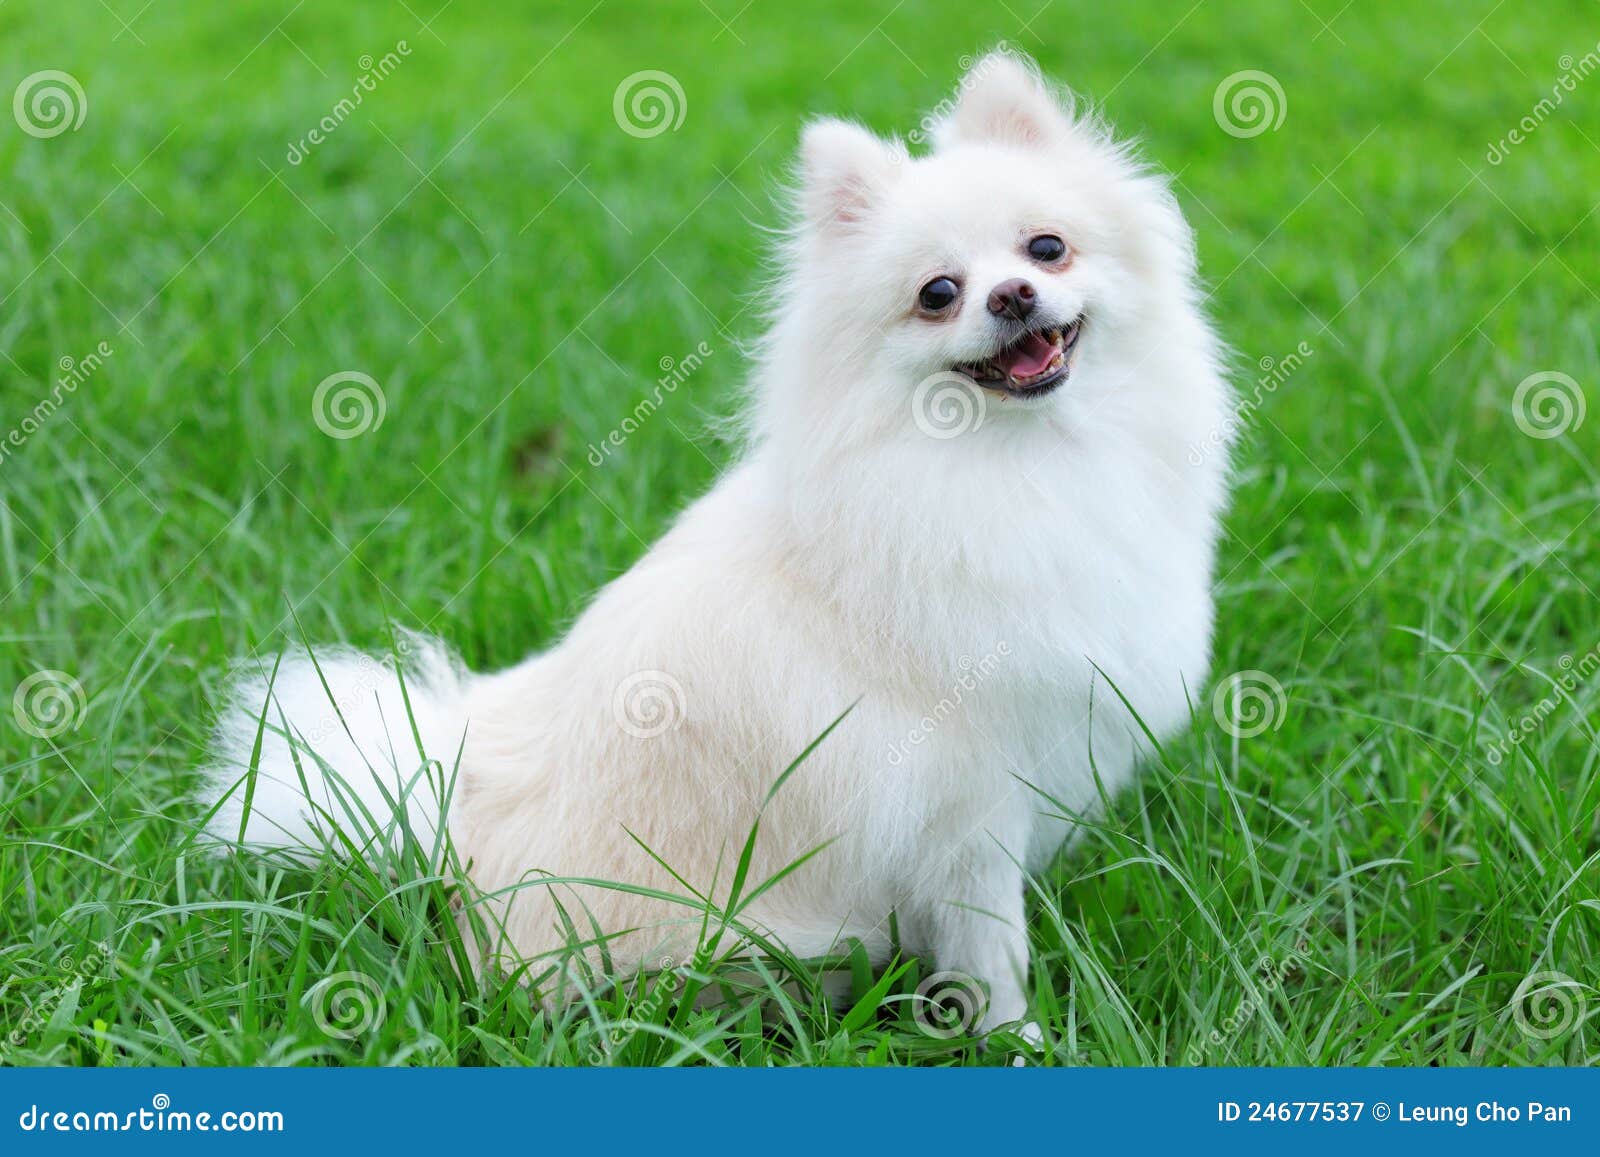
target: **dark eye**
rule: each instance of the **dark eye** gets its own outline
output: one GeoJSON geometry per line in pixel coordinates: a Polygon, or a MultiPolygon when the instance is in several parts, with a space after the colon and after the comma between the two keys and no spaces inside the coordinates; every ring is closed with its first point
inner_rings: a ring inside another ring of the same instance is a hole
{"type": "Polygon", "coordinates": [[[959,287],[955,281],[948,277],[940,277],[932,280],[921,288],[918,299],[920,307],[926,312],[931,313],[941,312],[953,304],[959,295],[959,287]]]}
{"type": "Polygon", "coordinates": [[[1058,262],[1066,253],[1066,246],[1062,239],[1053,235],[1039,235],[1029,241],[1027,247],[1028,254],[1035,260],[1046,264],[1058,262]]]}

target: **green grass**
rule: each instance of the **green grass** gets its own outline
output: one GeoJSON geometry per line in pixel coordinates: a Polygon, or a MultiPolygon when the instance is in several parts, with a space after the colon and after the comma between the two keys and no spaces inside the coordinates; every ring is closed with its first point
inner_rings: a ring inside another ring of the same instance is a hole
{"type": "Polygon", "coordinates": [[[1242,740],[1219,728],[1203,690],[1192,730],[1035,889],[1035,1007],[1059,1063],[1542,1064],[1600,1059],[1600,679],[1584,659],[1600,645],[1599,414],[1557,439],[1526,437],[1511,415],[1517,384],[1540,370],[1567,373],[1600,408],[1600,77],[1590,76],[1499,165],[1485,155],[1600,38],[1600,10],[1576,0],[1541,7],[1408,2],[1339,11],[1336,1],[1043,6],[926,5],[675,3],[448,5],[418,3],[171,5],[75,2],[0,5],[0,98],[44,68],[71,72],[90,102],[79,130],[35,140],[0,114],[0,693],[0,1057],[17,1064],[589,1063],[617,1021],[646,1023],[603,1054],[621,1063],[1000,1064],[1003,1052],[917,1032],[907,1012],[918,963],[845,1013],[810,995],[694,1011],[681,991],[605,995],[550,1018],[514,983],[465,979],[454,961],[444,887],[335,863],[312,869],[211,860],[193,850],[192,778],[226,660],[306,635],[381,647],[389,620],[441,633],[478,668],[508,663],[557,636],[594,589],[624,569],[731,454],[716,420],[734,405],[773,202],[804,115],[836,111],[903,133],[954,84],[962,57],[1004,38],[1091,96],[1176,179],[1247,394],[1261,359],[1312,351],[1255,409],[1223,548],[1216,672],[1264,671],[1284,689],[1272,728],[1242,740]],[[688,98],[680,128],[643,140],[618,130],[611,100],[621,78],[652,67],[673,73],[688,98]],[[1287,96],[1283,125],[1247,140],[1222,132],[1211,107],[1221,79],[1246,68],[1270,72],[1287,96]],[[336,441],[311,420],[317,383],[348,369],[372,375],[387,400],[381,428],[336,441]],[[41,670],[65,673],[84,695],[64,731],[44,739],[15,726],[10,694],[41,670]],[[351,90],[364,53],[380,57],[406,39],[411,55],[299,166],[285,152],[351,90]],[[317,1024],[327,977],[352,971],[382,987],[385,1015],[349,1040],[317,1024]],[[660,411],[596,466],[589,452],[701,341],[713,351],[660,411]],[[1547,1037],[1512,1007],[1520,981],[1562,972],[1571,1014],[1547,1037]],[[3,441],[101,341],[112,354],[17,446],[3,441]],[[1496,762],[1488,743],[1527,716],[1537,724],[1496,762]]]}

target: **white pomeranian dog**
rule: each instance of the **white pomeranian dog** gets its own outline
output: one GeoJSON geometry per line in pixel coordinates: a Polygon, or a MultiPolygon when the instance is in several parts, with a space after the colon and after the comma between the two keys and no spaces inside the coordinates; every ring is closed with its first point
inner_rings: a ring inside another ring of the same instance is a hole
{"type": "Polygon", "coordinates": [[[1184,728],[1209,667],[1214,551],[1227,490],[1225,353],[1202,313],[1190,231],[1166,185],[1011,53],[981,59],[942,107],[927,156],[843,120],[817,120],[803,132],[795,219],[750,384],[747,445],[739,460],[631,570],[602,590],[559,645],[498,674],[467,674],[439,644],[414,639],[401,670],[346,649],[300,656],[236,682],[206,778],[211,834],[230,845],[315,849],[393,837],[399,821],[424,838],[446,831],[500,940],[492,954],[521,961],[560,955],[576,927],[610,934],[608,963],[620,973],[691,955],[705,913],[663,897],[726,892],[757,816],[761,821],[744,887],[783,877],[741,904],[740,925],[805,957],[858,941],[879,962],[899,943],[988,992],[978,1031],[1020,1020],[1028,1008],[1027,874],[1041,870],[1102,798],[1127,783],[1150,743],[1184,728]],[[778,776],[838,720],[774,793],[778,776]]]}

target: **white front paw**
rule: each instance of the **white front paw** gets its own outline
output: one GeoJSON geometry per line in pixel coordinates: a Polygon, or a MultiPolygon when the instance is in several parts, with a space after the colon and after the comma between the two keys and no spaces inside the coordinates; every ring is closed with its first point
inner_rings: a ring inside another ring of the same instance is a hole
{"type": "MultiPolygon", "coordinates": [[[[1034,1053],[1042,1053],[1044,1049],[1044,1039],[1042,1030],[1037,1021],[1026,1021],[1019,1025],[1015,1031],[1015,1035],[1022,1040],[1029,1050],[1034,1053]]],[[[1020,1053],[1011,1060],[1012,1067],[1022,1067],[1028,1065],[1028,1057],[1026,1053],[1020,1053]]]]}

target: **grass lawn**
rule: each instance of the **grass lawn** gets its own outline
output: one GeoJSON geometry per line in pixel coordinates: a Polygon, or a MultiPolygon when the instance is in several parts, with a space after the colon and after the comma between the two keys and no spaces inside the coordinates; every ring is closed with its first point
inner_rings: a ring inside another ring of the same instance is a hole
{"type": "Polygon", "coordinates": [[[1003,39],[1096,101],[1174,177],[1251,414],[1219,570],[1216,674],[1234,700],[1197,688],[1194,728],[1035,886],[1033,1003],[1057,1064],[1550,1064],[1600,1061],[1600,545],[1600,413],[1600,360],[1600,85],[1596,4],[1232,2],[947,4],[674,2],[410,3],[166,5],[15,0],[0,7],[0,98],[43,69],[71,74],[83,123],[48,137],[25,102],[0,124],[0,1055],[14,1064],[999,1064],[1004,1051],[919,1031],[908,1012],[916,968],[846,1012],[813,997],[697,1011],[671,993],[611,994],[550,1018],[514,983],[465,979],[455,965],[441,886],[336,863],[302,871],[199,854],[189,792],[227,660],[306,637],[384,647],[391,621],[442,634],[477,668],[507,664],[556,638],[595,589],[627,566],[733,453],[719,432],[738,392],[778,183],[807,114],[837,112],[904,135],[952,88],[966,57],[1003,39]],[[652,68],[682,87],[682,123],[650,137],[622,131],[612,105],[622,79],[652,68]],[[354,438],[313,405],[320,382],[345,371],[370,375],[384,402],[354,438]],[[1230,131],[1224,79],[1247,69],[1270,74],[1281,124],[1230,131]],[[602,443],[692,353],[700,363],[619,448],[602,443]]]}

